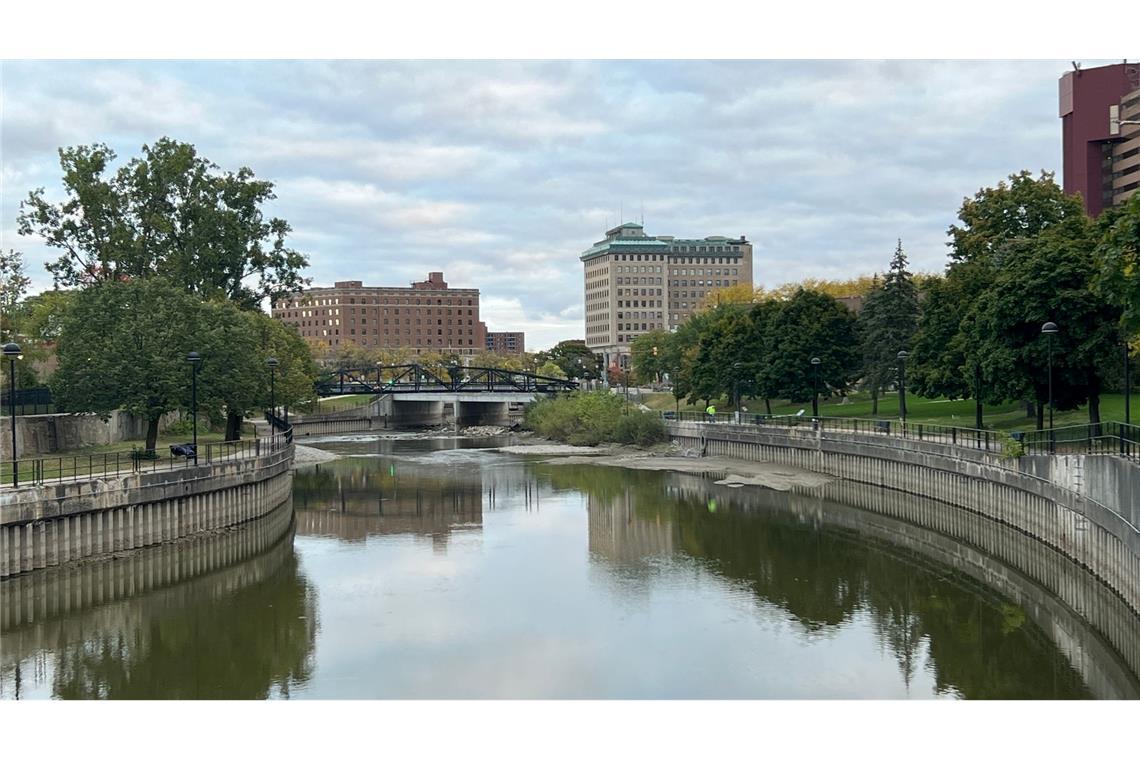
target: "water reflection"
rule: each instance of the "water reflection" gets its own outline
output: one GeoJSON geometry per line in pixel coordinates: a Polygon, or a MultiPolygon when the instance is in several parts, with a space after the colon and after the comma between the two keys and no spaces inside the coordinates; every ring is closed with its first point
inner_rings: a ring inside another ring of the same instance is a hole
{"type": "Polygon", "coordinates": [[[0,583],[3,652],[0,656],[0,698],[52,697],[70,699],[238,699],[283,696],[306,683],[312,673],[317,601],[293,551],[292,507],[287,503],[264,519],[221,535],[135,552],[118,559],[34,573],[0,583]]]}
{"type": "Polygon", "coordinates": [[[590,549],[597,560],[629,577],[651,577],[661,557],[680,554],[699,561],[705,569],[740,583],[763,602],[789,612],[806,636],[825,636],[862,615],[869,615],[879,644],[891,653],[908,685],[921,663],[932,671],[938,693],[978,699],[1107,697],[1140,698],[1134,673],[1140,642],[1140,622],[1117,596],[1063,556],[1046,550],[1021,533],[940,503],[841,481],[809,494],[717,486],[709,478],[582,467],[541,466],[538,474],[557,488],[578,488],[589,493],[590,549]],[[1105,638],[1038,584],[961,541],[1002,546],[1012,559],[1024,559],[1057,583],[1086,616],[1107,622],[1104,634],[1118,634],[1121,652],[1105,645],[1105,638]],[[901,507],[957,534],[959,541],[849,505],[874,501],[879,512],[901,507]]]}
{"type": "Polygon", "coordinates": [[[480,450],[488,441],[347,439],[326,444],[352,457],[297,471],[292,505],[241,531],[127,555],[118,560],[22,576],[0,583],[0,697],[199,698],[428,698],[874,697],[1027,698],[1140,697],[1140,622],[1115,595],[1071,563],[1019,533],[936,502],[840,481],[806,494],[721,486],[713,478],[585,465],[561,465],[480,450]]]}

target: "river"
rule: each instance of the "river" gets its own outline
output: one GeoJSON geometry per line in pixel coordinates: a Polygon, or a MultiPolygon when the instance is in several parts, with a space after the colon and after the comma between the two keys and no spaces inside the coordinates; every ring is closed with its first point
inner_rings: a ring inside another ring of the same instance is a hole
{"type": "MultiPolygon", "coordinates": [[[[345,437],[319,444],[345,458],[297,470],[292,503],[255,525],[110,560],[28,574],[0,583],[0,698],[715,698],[1066,699],[1140,697],[1135,671],[1140,624],[1093,581],[1083,585],[1074,567],[1049,572],[1074,573],[1065,602],[984,552],[967,549],[926,528],[853,506],[905,497],[842,485],[798,492],[716,484],[717,477],[558,462],[494,451],[504,440],[345,437]],[[1084,619],[1103,620],[1104,637],[1084,619]]],[[[995,534],[990,539],[1012,547],[1019,538],[995,534]]]]}

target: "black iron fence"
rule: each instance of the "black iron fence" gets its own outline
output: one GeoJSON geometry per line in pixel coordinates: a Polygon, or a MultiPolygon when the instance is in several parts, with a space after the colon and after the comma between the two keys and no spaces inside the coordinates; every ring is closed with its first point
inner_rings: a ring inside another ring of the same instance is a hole
{"type": "Polygon", "coordinates": [[[695,422],[800,428],[830,432],[846,432],[889,436],[962,446],[994,453],[1020,454],[1083,453],[1140,456],[1140,426],[1114,422],[1072,426],[1032,432],[986,430],[884,419],[846,418],[718,413],[687,412],[663,412],[663,418],[695,422]]]}
{"type": "Polygon", "coordinates": [[[266,420],[270,425],[274,432],[274,437],[282,436],[286,444],[292,444],[293,440],[293,429],[291,424],[278,417],[272,412],[267,411],[265,416],[266,420]]]}
{"type": "MultiPolygon", "coordinates": [[[[138,449],[111,453],[33,458],[0,463],[0,485],[30,485],[54,482],[71,482],[111,476],[175,470],[195,466],[193,446],[188,443],[171,445],[166,449],[138,449]]],[[[250,459],[265,455],[292,444],[292,431],[289,427],[283,434],[252,440],[198,444],[197,458],[199,466],[240,459],[250,459]]]]}
{"type": "Polygon", "coordinates": [[[9,414],[13,396],[16,408],[16,414],[20,416],[40,414],[50,414],[56,411],[53,397],[50,388],[46,386],[27,388],[17,388],[14,393],[10,390],[0,391],[0,414],[9,414]]]}

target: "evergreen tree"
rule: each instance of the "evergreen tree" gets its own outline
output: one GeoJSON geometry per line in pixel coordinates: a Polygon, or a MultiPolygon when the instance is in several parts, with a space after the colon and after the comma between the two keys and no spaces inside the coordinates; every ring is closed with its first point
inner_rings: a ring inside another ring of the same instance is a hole
{"type": "Polygon", "coordinates": [[[862,341],[864,384],[870,391],[873,404],[872,414],[877,414],[880,391],[897,377],[897,355],[900,350],[910,350],[918,327],[919,313],[918,292],[908,267],[900,238],[882,286],[871,292],[858,319],[862,341]]]}

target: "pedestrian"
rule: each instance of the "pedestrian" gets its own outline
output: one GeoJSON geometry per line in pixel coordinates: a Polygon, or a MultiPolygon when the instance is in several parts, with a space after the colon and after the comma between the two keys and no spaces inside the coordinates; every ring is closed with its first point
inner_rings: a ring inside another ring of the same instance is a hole
{"type": "Polygon", "coordinates": [[[711,404],[707,406],[705,411],[708,416],[708,421],[711,423],[715,422],[716,408],[711,404]]]}

